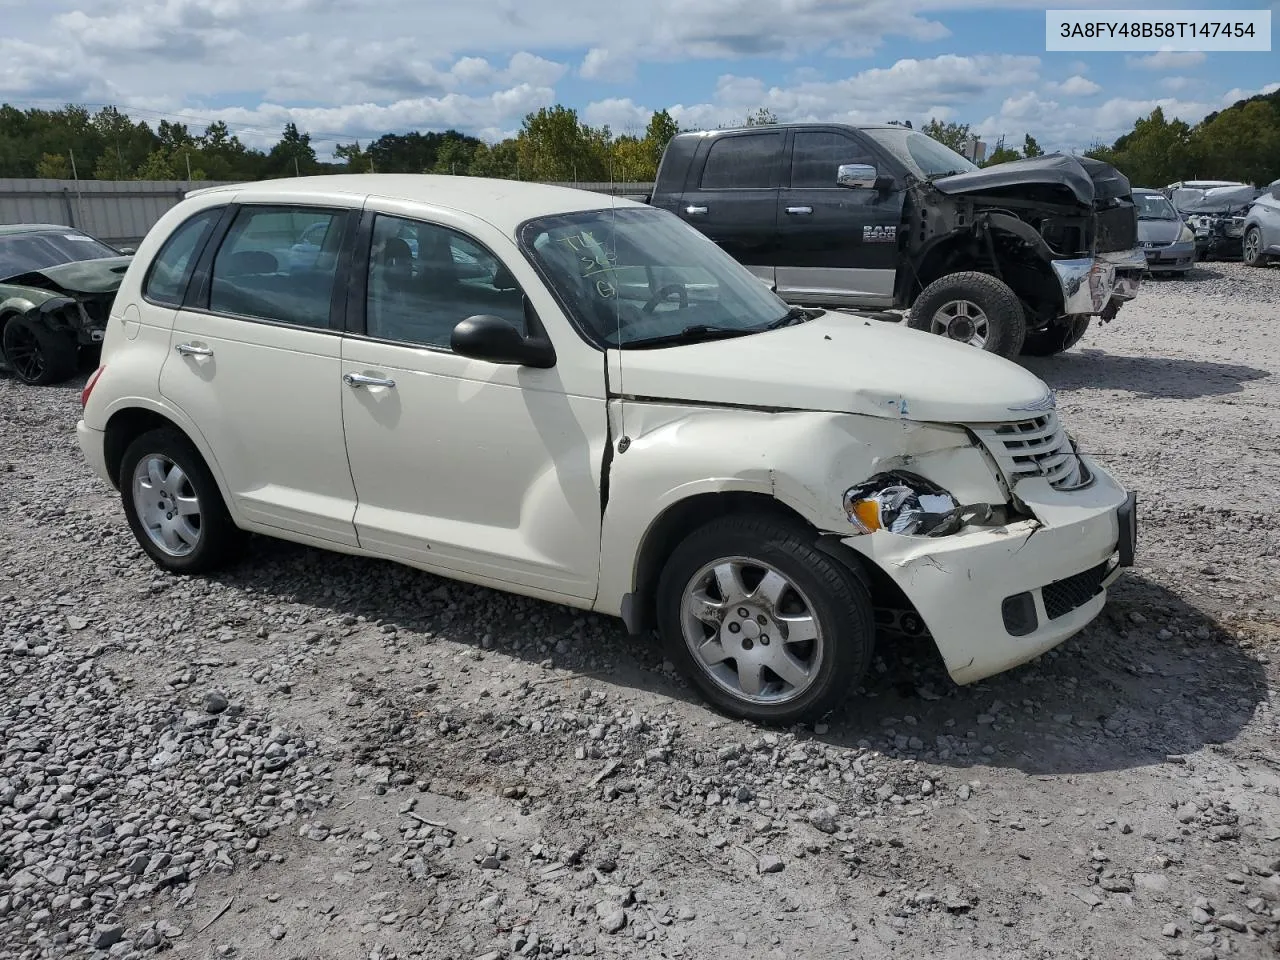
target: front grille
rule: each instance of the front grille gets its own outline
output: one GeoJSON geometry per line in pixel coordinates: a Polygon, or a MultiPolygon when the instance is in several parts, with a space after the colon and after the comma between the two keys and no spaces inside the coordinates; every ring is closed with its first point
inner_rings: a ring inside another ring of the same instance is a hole
{"type": "Polygon", "coordinates": [[[1058,619],[1083,605],[1100,593],[1103,588],[1102,584],[1109,570],[1109,562],[1105,562],[1083,572],[1045,586],[1042,591],[1046,612],[1050,620],[1058,619]]]}
{"type": "Polygon", "coordinates": [[[1092,481],[1092,477],[1072,446],[1054,411],[1031,419],[1002,424],[973,427],[974,431],[997,462],[1010,485],[1023,478],[1044,476],[1055,489],[1072,490],[1088,486],[1092,481]]]}
{"type": "Polygon", "coordinates": [[[1096,251],[1100,253],[1122,252],[1132,250],[1137,244],[1137,233],[1138,225],[1136,208],[1129,200],[1120,200],[1115,207],[1097,211],[1096,251]]]}

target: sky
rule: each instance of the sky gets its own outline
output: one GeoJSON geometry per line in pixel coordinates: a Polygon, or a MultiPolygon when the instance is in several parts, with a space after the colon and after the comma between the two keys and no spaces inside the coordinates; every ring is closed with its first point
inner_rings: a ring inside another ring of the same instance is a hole
{"type": "MultiPolygon", "coordinates": [[[[1280,88],[1280,43],[1267,53],[1066,53],[1045,51],[1045,7],[1111,9],[1142,4],[1085,0],[631,0],[28,0],[0,0],[0,100],[22,107],[115,104],[138,120],[188,122],[195,132],[220,119],[251,146],[271,145],[289,120],[311,134],[318,153],[326,157],[339,142],[366,141],[387,132],[454,128],[493,141],[516,133],[525,114],[558,102],[576,108],[585,121],[621,132],[640,132],[655,109],[668,109],[682,126],[705,128],[736,123],[760,106],[786,121],[925,122],[931,117],[967,123],[990,144],[1003,135],[1015,146],[1030,131],[1046,150],[1084,149],[1096,141],[1110,142],[1158,105],[1190,123],[1245,96],[1280,88]]],[[[1280,0],[1225,3],[1161,0],[1160,8],[1267,8],[1280,24],[1280,0]]]]}

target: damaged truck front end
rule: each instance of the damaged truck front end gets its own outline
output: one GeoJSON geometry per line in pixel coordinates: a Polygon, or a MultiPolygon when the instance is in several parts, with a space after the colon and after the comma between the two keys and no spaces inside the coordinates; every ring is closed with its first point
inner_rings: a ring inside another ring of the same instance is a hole
{"type": "Polygon", "coordinates": [[[909,188],[904,213],[908,266],[899,279],[898,299],[911,303],[911,325],[1008,355],[1051,355],[1080,341],[1095,316],[1104,323],[1114,319],[1122,305],[1136,296],[1147,263],[1137,239],[1137,215],[1127,179],[1108,164],[1086,157],[1054,155],[1007,163],[938,179],[917,181],[909,188]],[[965,320],[976,315],[986,323],[984,337],[974,323],[965,320]]]}

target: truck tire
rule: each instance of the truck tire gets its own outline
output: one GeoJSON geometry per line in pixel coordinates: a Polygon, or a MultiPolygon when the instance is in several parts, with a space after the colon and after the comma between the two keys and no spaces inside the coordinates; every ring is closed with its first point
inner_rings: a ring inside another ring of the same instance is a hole
{"type": "Polygon", "coordinates": [[[1042,329],[1027,332],[1022,349],[1023,355],[1038,356],[1049,356],[1064,352],[1079,342],[1090,327],[1091,317],[1087,315],[1077,315],[1067,318],[1066,322],[1055,322],[1042,329]]]}
{"type": "Polygon", "coordinates": [[[4,358],[19,380],[29,385],[49,385],[67,380],[77,373],[78,348],[74,337],[69,333],[51,329],[39,321],[20,314],[11,316],[3,325],[2,343],[4,358]]]}
{"type": "Polygon", "coordinates": [[[993,276],[975,271],[964,271],[945,275],[926,286],[911,307],[908,323],[911,328],[944,336],[1011,359],[1020,353],[1026,334],[1025,315],[1017,296],[1009,286],[993,276]]]}

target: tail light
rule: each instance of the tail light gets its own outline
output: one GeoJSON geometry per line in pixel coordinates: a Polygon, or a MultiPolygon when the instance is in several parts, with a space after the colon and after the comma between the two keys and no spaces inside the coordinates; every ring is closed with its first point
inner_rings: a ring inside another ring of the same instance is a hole
{"type": "Polygon", "coordinates": [[[91,393],[98,380],[106,368],[105,365],[97,368],[87,381],[82,391],[80,398],[82,409],[86,407],[91,393]]]}

